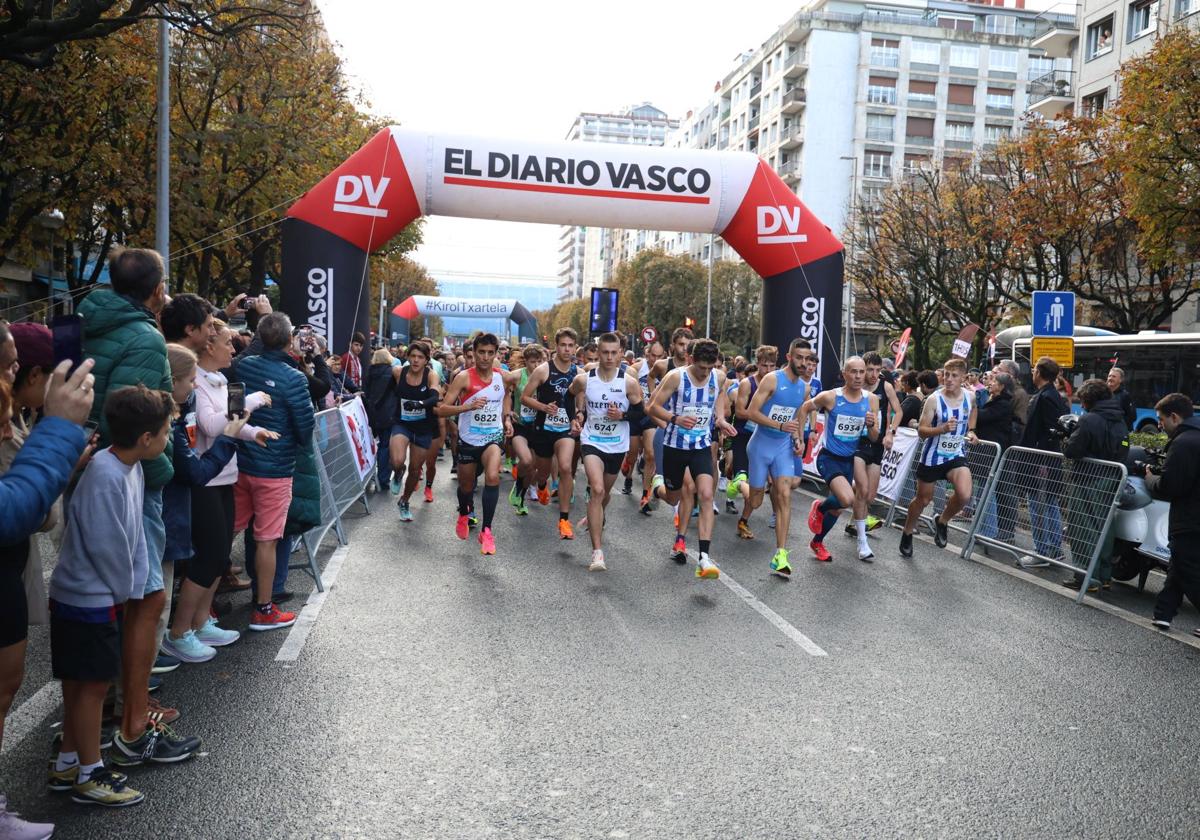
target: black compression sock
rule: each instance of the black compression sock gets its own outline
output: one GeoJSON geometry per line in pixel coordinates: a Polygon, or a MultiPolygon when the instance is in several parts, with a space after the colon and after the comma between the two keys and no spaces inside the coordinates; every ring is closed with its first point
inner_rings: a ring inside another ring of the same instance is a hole
{"type": "Polygon", "coordinates": [[[491,527],[498,500],[499,492],[499,486],[486,485],[483,489],[482,494],[482,502],[483,512],[482,527],[487,529],[491,527]]]}
{"type": "Polygon", "coordinates": [[[570,512],[568,511],[566,512],[560,511],[560,520],[565,521],[569,519],[570,512]]]}
{"type": "Polygon", "coordinates": [[[458,509],[460,515],[468,515],[472,502],[473,492],[465,491],[460,488],[457,492],[458,500],[458,509]]]}
{"type": "Polygon", "coordinates": [[[703,554],[709,554],[710,548],[711,540],[700,539],[699,542],[699,552],[703,554]]]}

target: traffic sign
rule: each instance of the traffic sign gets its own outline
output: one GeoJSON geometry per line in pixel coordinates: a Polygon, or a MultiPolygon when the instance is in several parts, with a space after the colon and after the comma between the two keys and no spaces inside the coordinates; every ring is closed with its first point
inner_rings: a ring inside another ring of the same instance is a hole
{"type": "Polygon", "coordinates": [[[1075,293],[1069,292],[1034,291],[1032,295],[1032,335],[1036,337],[1074,337],[1075,293]]]}
{"type": "Polygon", "coordinates": [[[1074,364],[1074,338],[1058,338],[1036,337],[1032,339],[1031,354],[1035,363],[1038,358],[1047,356],[1053,359],[1063,368],[1072,368],[1074,364]]]}
{"type": "Polygon", "coordinates": [[[654,342],[657,338],[657,330],[652,326],[646,326],[641,333],[641,337],[644,342],[648,344],[654,342]]]}

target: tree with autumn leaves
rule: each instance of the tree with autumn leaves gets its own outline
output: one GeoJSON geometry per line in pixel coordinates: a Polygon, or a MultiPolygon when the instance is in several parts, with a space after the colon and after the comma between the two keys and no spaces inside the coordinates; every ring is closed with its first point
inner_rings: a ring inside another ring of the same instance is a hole
{"type": "Polygon", "coordinates": [[[1123,68],[1120,100],[1114,110],[1095,118],[1078,117],[1055,126],[1034,123],[1020,136],[993,148],[967,166],[910,172],[891,186],[878,202],[859,207],[860,226],[846,237],[854,241],[846,277],[878,304],[882,323],[897,332],[912,326],[918,364],[926,364],[921,348],[937,336],[953,335],[968,320],[982,327],[980,342],[989,329],[1027,322],[1033,290],[1074,291],[1085,321],[1128,334],[1170,323],[1171,315],[1200,294],[1200,104],[1200,37],[1188,29],[1166,36],[1150,53],[1123,68]]]}

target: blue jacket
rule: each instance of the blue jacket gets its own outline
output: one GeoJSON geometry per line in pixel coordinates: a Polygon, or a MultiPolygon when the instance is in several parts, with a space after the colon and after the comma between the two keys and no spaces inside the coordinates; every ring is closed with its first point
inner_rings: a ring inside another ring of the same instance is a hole
{"type": "Polygon", "coordinates": [[[166,529],[166,547],[163,561],[187,560],[194,555],[191,537],[191,487],[205,485],[219,474],[237,452],[236,443],[232,438],[222,436],[216,439],[211,448],[201,456],[192,449],[188,432],[189,419],[193,416],[194,402],[190,400],[173,424],[173,455],[174,475],[172,480],[163,490],[163,517],[166,529]]]}
{"type": "Polygon", "coordinates": [[[22,542],[41,527],[54,501],[64,492],[73,470],[86,444],[85,433],[80,426],[58,417],[44,417],[34,428],[6,474],[0,480],[0,547],[22,542]]]}
{"type": "Polygon", "coordinates": [[[308,447],[311,443],[314,427],[314,412],[305,375],[293,367],[287,354],[280,350],[269,350],[257,355],[244,355],[235,360],[231,381],[244,382],[247,394],[264,391],[272,397],[272,406],[259,408],[254,414],[254,425],[279,433],[280,439],[269,441],[266,447],[244,441],[238,441],[238,473],[264,478],[291,478],[295,471],[298,444],[308,447]]]}

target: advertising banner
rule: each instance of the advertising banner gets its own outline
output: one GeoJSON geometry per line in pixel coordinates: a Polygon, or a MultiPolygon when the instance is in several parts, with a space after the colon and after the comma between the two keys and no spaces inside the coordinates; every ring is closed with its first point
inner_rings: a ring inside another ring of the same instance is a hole
{"type": "Polygon", "coordinates": [[[377,455],[377,442],[371,431],[365,407],[361,398],[357,398],[339,405],[339,413],[355,459],[360,481],[365,482],[375,467],[377,455]]]}
{"type": "Polygon", "coordinates": [[[878,496],[894,501],[901,491],[904,478],[907,474],[909,466],[919,449],[919,438],[915,429],[907,428],[899,428],[894,436],[893,447],[885,452],[880,470],[880,479],[878,489],[878,496]]]}

